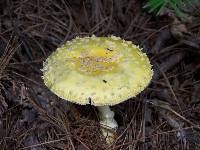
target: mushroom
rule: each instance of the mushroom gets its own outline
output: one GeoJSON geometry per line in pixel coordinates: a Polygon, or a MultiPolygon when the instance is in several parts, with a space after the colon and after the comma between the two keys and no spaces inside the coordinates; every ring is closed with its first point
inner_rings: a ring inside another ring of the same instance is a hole
{"type": "Polygon", "coordinates": [[[44,63],[43,68],[43,79],[45,84],[53,93],[62,98],[71,102],[83,105],[90,104],[96,106],[99,112],[102,133],[106,138],[107,142],[110,143],[114,140],[114,131],[116,131],[118,125],[114,117],[114,113],[109,106],[115,105],[135,96],[143,90],[149,83],[152,78],[153,72],[147,55],[141,51],[141,49],[130,41],[126,41],[118,37],[113,36],[107,37],[100,37],[93,36],[84,38],[77,37],[72,40],[67,42],[50,55],[44,63]]]}

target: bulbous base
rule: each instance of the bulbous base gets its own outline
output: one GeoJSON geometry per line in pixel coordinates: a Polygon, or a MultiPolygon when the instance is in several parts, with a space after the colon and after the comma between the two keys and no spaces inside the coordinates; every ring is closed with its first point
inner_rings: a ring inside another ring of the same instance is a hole
{"type": "Polygon", "coordinates": [[[98,106],[97,108],[99,111],[100,123],[102,128],[101,129],[103,136],[107,137],[106,138],[107,143],[110,145],[114,141],[115,137],[115,131],[117,130],[118,126],[118,125],[115,119],[114,118],[114,112],[112,111],[111,110],[109,106],[98,106]]]}

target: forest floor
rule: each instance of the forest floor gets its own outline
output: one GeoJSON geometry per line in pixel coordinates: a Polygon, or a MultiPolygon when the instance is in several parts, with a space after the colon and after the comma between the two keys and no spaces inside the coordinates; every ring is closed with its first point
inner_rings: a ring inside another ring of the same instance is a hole
{"type": "Polygon", "coordinates": [[[0,3],[0,149],[5,150],[44,150],[48,149],[57,150],[137,150],[200,150],[200,8],[196,5],[187,8],[187,18],[183,20],[175,15],[173,11],[168,10],[161,16],[156,17],[143,9],[145,1],[129,0],[119,0],[115,1],[111,0],[96,0],[92,1],[84,0],[59,0],[1,0],[0,3]],[[41,79],[42,73],[43,61],[59,46],[68,41],[78,36],[82,37],[91,35],[102,36],[114,35],[133,42],[143,48],[143,51],[148,55],[153,66],[154,75],[150,85],[140,94],[136,97],[114,106],[111,109],[116,113],[115,117],[119,125],[115,142],[110,146],[106,145],[105,138],[101,135],[98,116],[95,107],[89,105],[85,106],[76,105],[61,99],[48,90],[41,79]]]}

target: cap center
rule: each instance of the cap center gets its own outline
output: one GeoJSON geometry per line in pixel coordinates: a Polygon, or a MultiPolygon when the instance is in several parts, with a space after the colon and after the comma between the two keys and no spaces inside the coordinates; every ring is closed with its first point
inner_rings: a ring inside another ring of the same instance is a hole
{"type": "Polygon", "coordinates": [[[108,49],[100,48],[95,48],[95,49],[88,51],[90,50],[82,50],[79,55],[79,56],[75,58],[74,64],[76,69],[81,72],[83,73],[90,74],[98,74],[100,73],[112,71],[114,69],[115,69],[119,61],[120,55],[116,51],[108,49]]]}

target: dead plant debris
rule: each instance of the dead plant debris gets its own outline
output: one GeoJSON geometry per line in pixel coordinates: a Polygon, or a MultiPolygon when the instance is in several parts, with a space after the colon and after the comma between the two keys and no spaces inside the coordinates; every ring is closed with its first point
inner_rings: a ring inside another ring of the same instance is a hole
{"type": "Polygon", "coordinates": [[[131,0],[97,0],[93,1],[85,0],[27,0],[2,0],[0,3],[0,145],[0,149],[5,150],[45,150],[50,149],[55,150],[124,150],[128,149],[149,150],[161,149],[170,150],[196,150],[200,149],[200,57],[200,10],[195,8],[195,13],[189,12],[190,21],[183,21],[175,17],[172,12],[163,16],[155,17],[148,13],[142,8],[145,4],[141,1],[131,0]],[[44,85],[41,78],[42,74],[40,70],[42,67],[42,63],[48,55],[56,49],[56,47],[77,36],[93,35],[99,36],[116,35],[140,45],[150,58],[155,71],[152,83],[149,87],[138,96],[116,106],[112,107],[116,114],[115,118],[119,124],[116,141],[108,148],[99,128],[97,113],[94,107],[90,106],[79,106],[60,99],[48,90],[44,85]]]}

